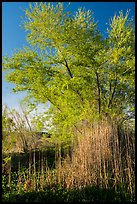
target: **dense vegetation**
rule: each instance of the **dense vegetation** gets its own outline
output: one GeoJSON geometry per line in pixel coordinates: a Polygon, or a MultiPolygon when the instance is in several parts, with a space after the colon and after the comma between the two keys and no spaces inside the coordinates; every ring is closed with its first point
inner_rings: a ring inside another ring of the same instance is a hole
{"type": "Polygon", "coordinates": [[[59,3],[54,6],[52,4],[40,3],[30,4],[30,8],[26,10],[26,18],[24,21],[24,27],[28,33],[27,40],[30,46],[18,51],[11,57],[4,57],[3,62],[3,69],[6,73],[6,79],[16,85],[14,91],[27,91],[28,95],[25,101],[29,111],[34,110],[38,103],[50,103],[49,109],[40,116],[35,117],[31,122],[28,118],[28,113],[22,109],[23,115],[14,110],[10,111],[7,107],[3,107],[2,117],[3,133],[2,131],[3,147],[3,175],[2,179],[3,185],[3,201],[20,201],[24,202],[31,201],[129,201],[135,201],[135,150],[134,117],[134,97],[135,91],[134,82],[135,60],[135,34],[133,22],[128,18],[128,13],[124,16],[122,12],[114,16],[110,23],[108,31],[108,36],[104,39],[98,29],[91,12],[84,9],[79,9],[74,16],[63,8],[63,4],[59,3]],[[46,138],[46,136],[38,137],[35,132],[44,126],[44,122],[48,120],[49,130],[52,138],[46,138]],[[15,152],[18,153],[19,158],[16,172],[12,167],[16,159],[15,152]],[[21,153],[28,155],[24,165],[21,153]]]}

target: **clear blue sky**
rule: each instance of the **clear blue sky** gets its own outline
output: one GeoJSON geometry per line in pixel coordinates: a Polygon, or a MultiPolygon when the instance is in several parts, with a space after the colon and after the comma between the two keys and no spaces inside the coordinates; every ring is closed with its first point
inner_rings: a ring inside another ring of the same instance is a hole
{"type": "MultiPolygon", "coordinates": [[[[5,55],[12,56],[12,53],[14,53],[14,49],[17,48],[22,49],[24,45],[28,45],[25,39],[26,35],[26,33],[24,29],[20,27],[22,20],[19,16],[24,16],[24,9],[28,8],[29,4],[29,2],[3,2],[2,5],[2,53],[3,57],[5,55]]],[[[105,37],[106,35],[106,30],[107,26],[106,23],[108,23],[110,18],[111,18],[121,10],[125,13],[126,13],[127,9],[130,9],[130,17],[136,18],[135,17],[135,3],[133,2],[71,2],[71,3],[67,10],[69,10],[73,12],[77,10],[80,7],[84,7],[88,10],[89,9],[93,11],[94,13],[94,18],[96,23],[98,20],[98,27],[101,32],[105,37]]],[[[19,104],[19,100],[23,98],[24,97],[24,93],[16,94],[12,93],[12,89],[14,85],[6,82],[4,77],[4,73],[2,73],[2,104],[6,104],[10,107],[18,108],[19,104]]],[[[68,3],[64,2],[65,7],[66,7],[68,3]]]]}

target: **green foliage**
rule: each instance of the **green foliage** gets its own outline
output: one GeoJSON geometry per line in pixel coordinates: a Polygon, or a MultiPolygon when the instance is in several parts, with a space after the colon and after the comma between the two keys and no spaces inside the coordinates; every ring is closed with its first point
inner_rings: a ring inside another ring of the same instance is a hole
{"type": "Polygon", "coordinates": [[[108,31],[108,36],[105,40],[101,35],[93,18],[91,11],[80,8],[73,17],[71,13],[64,10],[63,3],[58,3],[55,7],[52,3],[40,3],[30,4],[30,8],[25,11],[26,15],[24,22],[25,31],[28,31],[27,40],[31,48],[26,47],[22,50],[17,51],[12,57],[5,57],[3,61],[3,70],[7,72],[6,79],[16,85],[14,92],[27,91],[28,95],[28,101],[33,100],[32,104],[37,103],[45,103],[49,101],[51,104],[47,114],[52,120],[52,124],[51,133],[58,135],[63,140],[69,140],[73,135],[74,131],[82,120],[90,121],[106,115],[111,118],[119,120],[127,115],[127,108],[132,109],[129,115],[134,116],[134,94],[135,90],[134,83],[135,59],[135,34],[132,21],[128,17],[128,11],[125,17],[121,11],[118,16],[115,15],[110,23],[110,28],[108,31]]]}
{"type": "Polygon", "coordinates": [[[70,190],[64,189],[59,186],[55,186],[50,189],[45,189],[42,191],[37,192],[33,191],[29,192],[23,192],[20,194],[19,194],[16,192],[9,194],[6,195],[2,197],[3,202],[28,202],[44,202],[42,201],[51,202],[59,202],[57,201],[66,202],[124,202],[133,202],[135,201],[131,199],[130,196],[123,191],[116,192],[114,189],[106,190],[108,189],[102,189],[98,187],[94,186],[92,187],[88,186],[84,188],[80,189],[75,189],[75,188],[70,190]]]}

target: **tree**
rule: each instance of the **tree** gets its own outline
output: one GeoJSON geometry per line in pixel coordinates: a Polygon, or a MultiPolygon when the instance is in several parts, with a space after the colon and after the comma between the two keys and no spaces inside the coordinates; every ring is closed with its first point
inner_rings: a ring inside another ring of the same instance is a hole
{"type": "Polygon", "coordinates": [[[118,16],[115,15],[110,23],[110,28],[108,31],[108,37],[104,39],[98,29],[91,12],[81,8],[72,16],[70,12],[66,12],[61,2],[54,6],[50,3],[36,3],[30,5],[29,9],[26,9],[26,19],[24,22],[24,27],[28,33],[27,40],[31,47],[25,47],[24,50],[19,50],[11,57],[5,57],[3,63],[3,70],[7,71],[6,78],[10,82],[16,84],[15,92],[24,91],[28,91],[28,102],[37,103],[43,103],[50,102],[50,107],[48,111],[48,117],[52,117],[52,126],[54,131],[64,138],[72,135],[75,128],[83,121],[89,122],[93,119],[106,116],[119,121],[124,119],[128,114],[128,108],[132,117],[134,113],[134,84],[135,50],[134,46],[135,42],[135,34],[132,20],[129,19],[128,11],[124,17],[121,11],[118,16]]]}

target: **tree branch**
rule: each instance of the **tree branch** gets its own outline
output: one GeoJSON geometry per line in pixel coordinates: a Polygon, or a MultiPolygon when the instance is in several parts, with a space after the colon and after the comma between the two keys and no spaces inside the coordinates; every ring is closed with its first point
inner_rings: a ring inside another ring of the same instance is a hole
{"type": "Polygon", "coordinates": [[[64,57],[65,64],[69,74],[72,79],[73,77],[73,76],[67,62],[65,58],[64,57]]]}
{"type": "Polygon", "coordinates": [[[111,93],[112,86],[111,82],[109,83],[110,87],[110,91],[111,93]]]}
{"type": "Polygon", "coordinates": [[[113,104],[112,103],[116,89],[117,83],[117,78],[116,76],[114,87],[111,98],[110,99],[108,104],[108,108],[111,108],[109,107],[113,104]]]}
{"type": "MultiPolygon", "coordinates": [[[[65,65],[71,78],[73,78],[73,74],[72,74],[67,62],[67,61],[64,57],[65,65]]],[[[71,89],[76,93],[77,93],[83,103],[84,98],[83,100],[83,98],[79,92],[78,90],[74,90],[71,86],[71,89]]]]}
{"type": "Polygon", "coordinates": [[[58,110],[62,112],[60,108],[52,101],[50,101],[52,100],[48,98],[48,97],[46,97],[49,102],[55,106],[58,110]]]}
{"type": "Polygon", "coordinates": [[[101,107],[101,99],[100,95],[101,95],[100,87],[99,76],[97,71],[95,72],[96,76],[97,82],[98,96],[98,109],[100,115],[101,107]]]}

